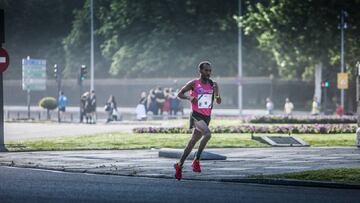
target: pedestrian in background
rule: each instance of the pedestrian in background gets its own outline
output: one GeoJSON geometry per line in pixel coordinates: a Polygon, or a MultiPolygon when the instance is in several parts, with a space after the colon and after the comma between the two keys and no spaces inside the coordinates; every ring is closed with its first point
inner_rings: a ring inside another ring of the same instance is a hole
{"type": "Polygon", "coordinates": [[[175,116],[177,113],[180,100],[177,97],[177,92],[176,92],[172,89],[170,93],[169,100],[170,98],[170,115],[175,116]]]}
{"type": "Polygon", "coordinates": [[[292,110],[293,112],[294,107],[293,103],[288,99],[290,98],[286,98],[285,100],[284,111],[286,115],[287,116],[293,115],[292,114],[292,110]]]}
{"type": "Polygon", "coordinates": [[[156,112],[158,112],[154,115],[158,115],[158,114],[162,115],[163,113],[163,108],[165,101],[165,96],[163,91],[161,87],[158,87],[155,91],[156,102],[157,104],[157,108],[156,112]]]}
{"type": "Polygon", "coordinates": [[[111,94],[107,102],[106,101],[105,110],[106,111],[108,112],[108,118],[106,122],[107,123],[109,123],[111,121],[118,120],[119,115],[117,109],[117,104],[114,96],[112,95],[111,94]]]}
{"type": "Polygon", "coordinates": [[[320,113],[320,105],[317,99],[317,97],[314,97],[313,99],[312,106],[311,115],[319,115],[320,113]]]}
{"type": "Polygon", "coordinates": [[[170,107],[170,88],[164,88],[164,93],[165,101],[163,105],[163,109],[162,110],[164,115],[169,115],[170,107]]]}
{"type": "Polygon", "coordinates": [[[270,98],[268,98],[270,97],[266,98],[266,105],[267,113],[268,115],[272,115],[273,114],[274,106],[274,105],[270,98]]]}
{"type": "MultiPolygon", "coordinates": [[[[180,115],[184,116],[184,106],[182,101],[177,97],[177,103],[178,101],[177,108],[178,106],[177,113],[178,114],[182,114],[180,115]]],[[[176,91],[178,94],[179,90],[179,89],[177,89],[176,91]]]]}
{"type": "Polygon", "coordinates": [[[344,109],[341,105],[337,103],[336,106],[336,115],[342,117],[344,114],[344,109]]]}
{"type": "Polygon", "coordinates": [[[136,114],[136,119],[140,121],[141,120],[146,120],[147,117],[146,112],[146,101],[147,99],[146,92],[142,92],[141,95],[140,101],[139,101],[138,105],[137,105],[135,110],[136,114]]]}
{"type": "Polygon", "coordinates": [[[86,92],[85,93],[81,95],[80,102],[80,123],[82,123],[84,118],[86,115],[85,108],[88,94],[90,93],[86,92]]]}
{"type": "Polygon", "coordinates": [[[154,91],[155,91],[154,89],[150,89],[149,94],[147,100],[147,111],[148,113],[153,115],[157,115],[157,111],[158,107],[157,106],[156,97],[154,91]]]}
{"type": "Polygon", "coordinates": [[[60,122],[65,119],[64,116],[64,115],[66,111],[66,107],[68,104],[68,100],[66,96],[65,97],[64,92],[60,91],[59,94],[58,103],[59,119],[58,117],[59,122],[60,122]]]}

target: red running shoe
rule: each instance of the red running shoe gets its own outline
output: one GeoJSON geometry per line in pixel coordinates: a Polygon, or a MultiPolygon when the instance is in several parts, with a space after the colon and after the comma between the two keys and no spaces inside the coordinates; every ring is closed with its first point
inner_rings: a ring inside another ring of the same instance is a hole
{"type": "Polygon", "coordinates": [[[174,164],[175,172],[175,177],[177,180],[181,180],[182,178],[182,167],[179,163],[175,163],[177,164],[174,164]]]}
{"type": "Polygon", "coordinates": [[[200,161],[198,160],[193,160],[192,165],[194,173],[195,172],[200,173],[201,172],[200,161]]]}

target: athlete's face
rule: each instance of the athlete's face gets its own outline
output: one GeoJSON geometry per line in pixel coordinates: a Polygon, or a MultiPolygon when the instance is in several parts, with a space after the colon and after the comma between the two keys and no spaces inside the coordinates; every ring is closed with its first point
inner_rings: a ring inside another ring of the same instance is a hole
{"type": "Polygon", "coordinates": [[[212,69],[211,68],[210,66],[206,65],[205,65],[203,69],[200,70],[201,78],[206,79],[206,80],[210,78],[212,69]]]}

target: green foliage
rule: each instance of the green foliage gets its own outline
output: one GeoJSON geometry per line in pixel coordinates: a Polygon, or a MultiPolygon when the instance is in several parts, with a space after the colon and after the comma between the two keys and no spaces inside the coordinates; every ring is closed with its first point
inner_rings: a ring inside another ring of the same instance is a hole
{"type": "MultiPolygon", "coordinates": [[[[292,125],[283,125],[244,125],[228,126],[224,126],[210,127],[210,131],[213,133],[233,133],[237,134],[242,133],[248,133],[283,134],[295,133],[296,134],[333,134],[352,133],[356,133],[357,125],[337,124],[338,125],[331,124],[323,125],[325,124],[292,125]]],[[[177,127],[162,128],[152,127],[141,127],[139,128],[134,128],[133,131],[135,133],[158,133],[181,134],[191,133],[191,130],[187,128],[177,127]]]]}
{"type": "MultiPolygon", "coordinates": [[[[202,60],[211,60],[215,67],[214,71],[217,76],[235,76],[237,72],[237,35],[238,31],[237,24],[233,17],[238,12],[237,7],[238,1],[200,0],[177,1],[173,0],[155,0],[151,1],[137,0],[119,0],[117,1],[99,1],[95,3],[96,50],[100,50],[97,54],[98,63],[95,67],[95,72],[102,72],[106,70],[109,74],[115,77],[140,77],[145,75],[149,77],[166,77],[193,76],[196,71],[197,64],[202,60]]],[[[89,1],[87,1],[82,10],[77,11],[72,31],[64,41],[67,63],[67,74],[75,72],[74,68],[88,60],[89,55],[87,51],[89,46],[89,1]]],[[[270,55],[259,50],[252,44],[257,42],[253,37],[245,37],[244,42],[244,58],[245,74],[252,75],[268,74],[274,69],[270,61],[270,55]]]]}
{"type": "MultiPolygon", "coordinates": [[[[65,65],[64,51],[62,43],[63,38],[69,33],[73,19],[72,11],[76,8],[79,8],[83,3],[82,1],[66,0],[2,0],[0,3],[0,8],[4,9],[5,13],[5,34],[6,42],[2,45],[8,50],[11,60],[10,67],[4,76],[8,79],[21,79],[21,59],[30,56],[31,58],[46,59],[49,67],[56,63],[61,66],[65,65]]],[[[52,75],[52,70],[48,68],[48,75],[52,75]]]]}
{"type": "Polygon", "coordinates": [[[46,97],[42,98],[39,102],[39,106],[45,109],[49,110],[53,110],[57,108],[57,102],[55,98],[51,97],[46,97]]]}
{"type": "MultiPolygon", "coordinates": [[[[167,148],[184,148],[189,140],[189,134],[144,134],[122,133],[115,133],[113,134],[105,134],[82,136],[63,137],[51,138],[34,139],[22,141],[10,141],[5,144],[9,144],[7,148],[11,151],[32,150],[68,150],[91,149],[134,149],[167,148]],[[17,148],[18,145],[25,147],[17,148]]],[[[267,147],[269,146],[253,140],[252,140],[250,134],[238,134],[233,133],[229,134],[213,134],[211,140],[206,147],[212,148],[227,147],[267,147]]],[[[312,146],[320,147],[323,146],[353,146],[355,142],[355,133],[350,134],[343,134],[331,135],[327,134],[319,135],[295,135],[308,142],[312,146]]]]}
{"type": "Polygon", "coordinates": [[[357,123],[357,116],[342,116],[344,117],[332,116],[319,117],[313,116],[258,116],[260,117],[256,117],[250,118],[250,119],[246,121],[250,123],[268,124],[273,123],[277,124],[281,123],[292,124],[349,124],[353,124],[357,123]]]}
{"type": "Polygon", "coordinates": [[[285,78],[307,78],[312,75],[315,64],[322,63],[326,69],[325,74],[334,77],[335,73],[339,71],[340,37],[340,31],[338,29],[340,10],[343,7],[349,14],[347,21],[349,25],[345,35],[346,52],[345,59],[352,72],[358,58],[360,41],[358,37],[360,22],[356,20],[360,17],[359,13],[356,8],[360,5],[360,0],[342,1],[314,1],[310,0],[302,1],[274,0],[269,1],[258,1],[258,4],[253,1],[247,1],[247,7],[248,11],[243,18],[238,18],[238,20],[243,27],[246,35],[255,35],[261,49],[271,53],[276,61],[280,75],[285,78]]]}
{"type": "Polygon", "coordinates": [[[269,175],[256,176],[252,176],[252,178],[266,178],[287,179],[303,180],[314,181],[326,181],[330,182],[349,183],[354,183],[359,184],[360,182],[360,168],[339,168],[337,169],[331,169],[313,170],[300,172],[290,173],[281,174],[269,175]]]}
{"type": "MultiPolygon", "coordinates": [[[[18,151],[25,150],[29,151],[36,150],[67,150],[98,149],[104,149],[108,150],[113,149],[139,149],[162,148],[184,148],[189,140],[189,135],[159,134],[144,134],[122,133],[115,133],[113,134],[105,134],[82,136],[61,137],[55,138],[36,139],[21,141],[15,141],[7,142],[9,145],[8,149],[11,151],[18,151]],[[17,148],[16,145],[26,146],[22,148],[17,148]]],[[[215,134],[217,135],[212,135],[211,142],[208,143],[207,147],[211,148],[222,147],[269,147],[266,145],[258,142],[251,139],[251,135],[223,134],[215,134]]],[[[199,142],[196,146],[198,147],[199,142]]]]}

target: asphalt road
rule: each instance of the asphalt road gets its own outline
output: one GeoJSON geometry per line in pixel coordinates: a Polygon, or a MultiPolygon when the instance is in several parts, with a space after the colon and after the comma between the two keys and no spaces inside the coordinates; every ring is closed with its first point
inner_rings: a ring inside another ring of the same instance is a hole
{"type": "Polygon", "coordinates": [[[316,202],[357,202],[360,198],[359,191],[355,190],[299,187],[276,186],[251,184],[228,183],[197,181],[178,181],[171,179],[160,179],[98,175],[94,175],[75,173],[56,172],[40,170],[18,168],[0,167],[0,203],[17,202],[25,202],[29,203],[36,202],[102,202],[182,202],[194,202],[199,203],[204,202],[208,203],[213,202],[297,202],[305,203],[316,202]]]}

